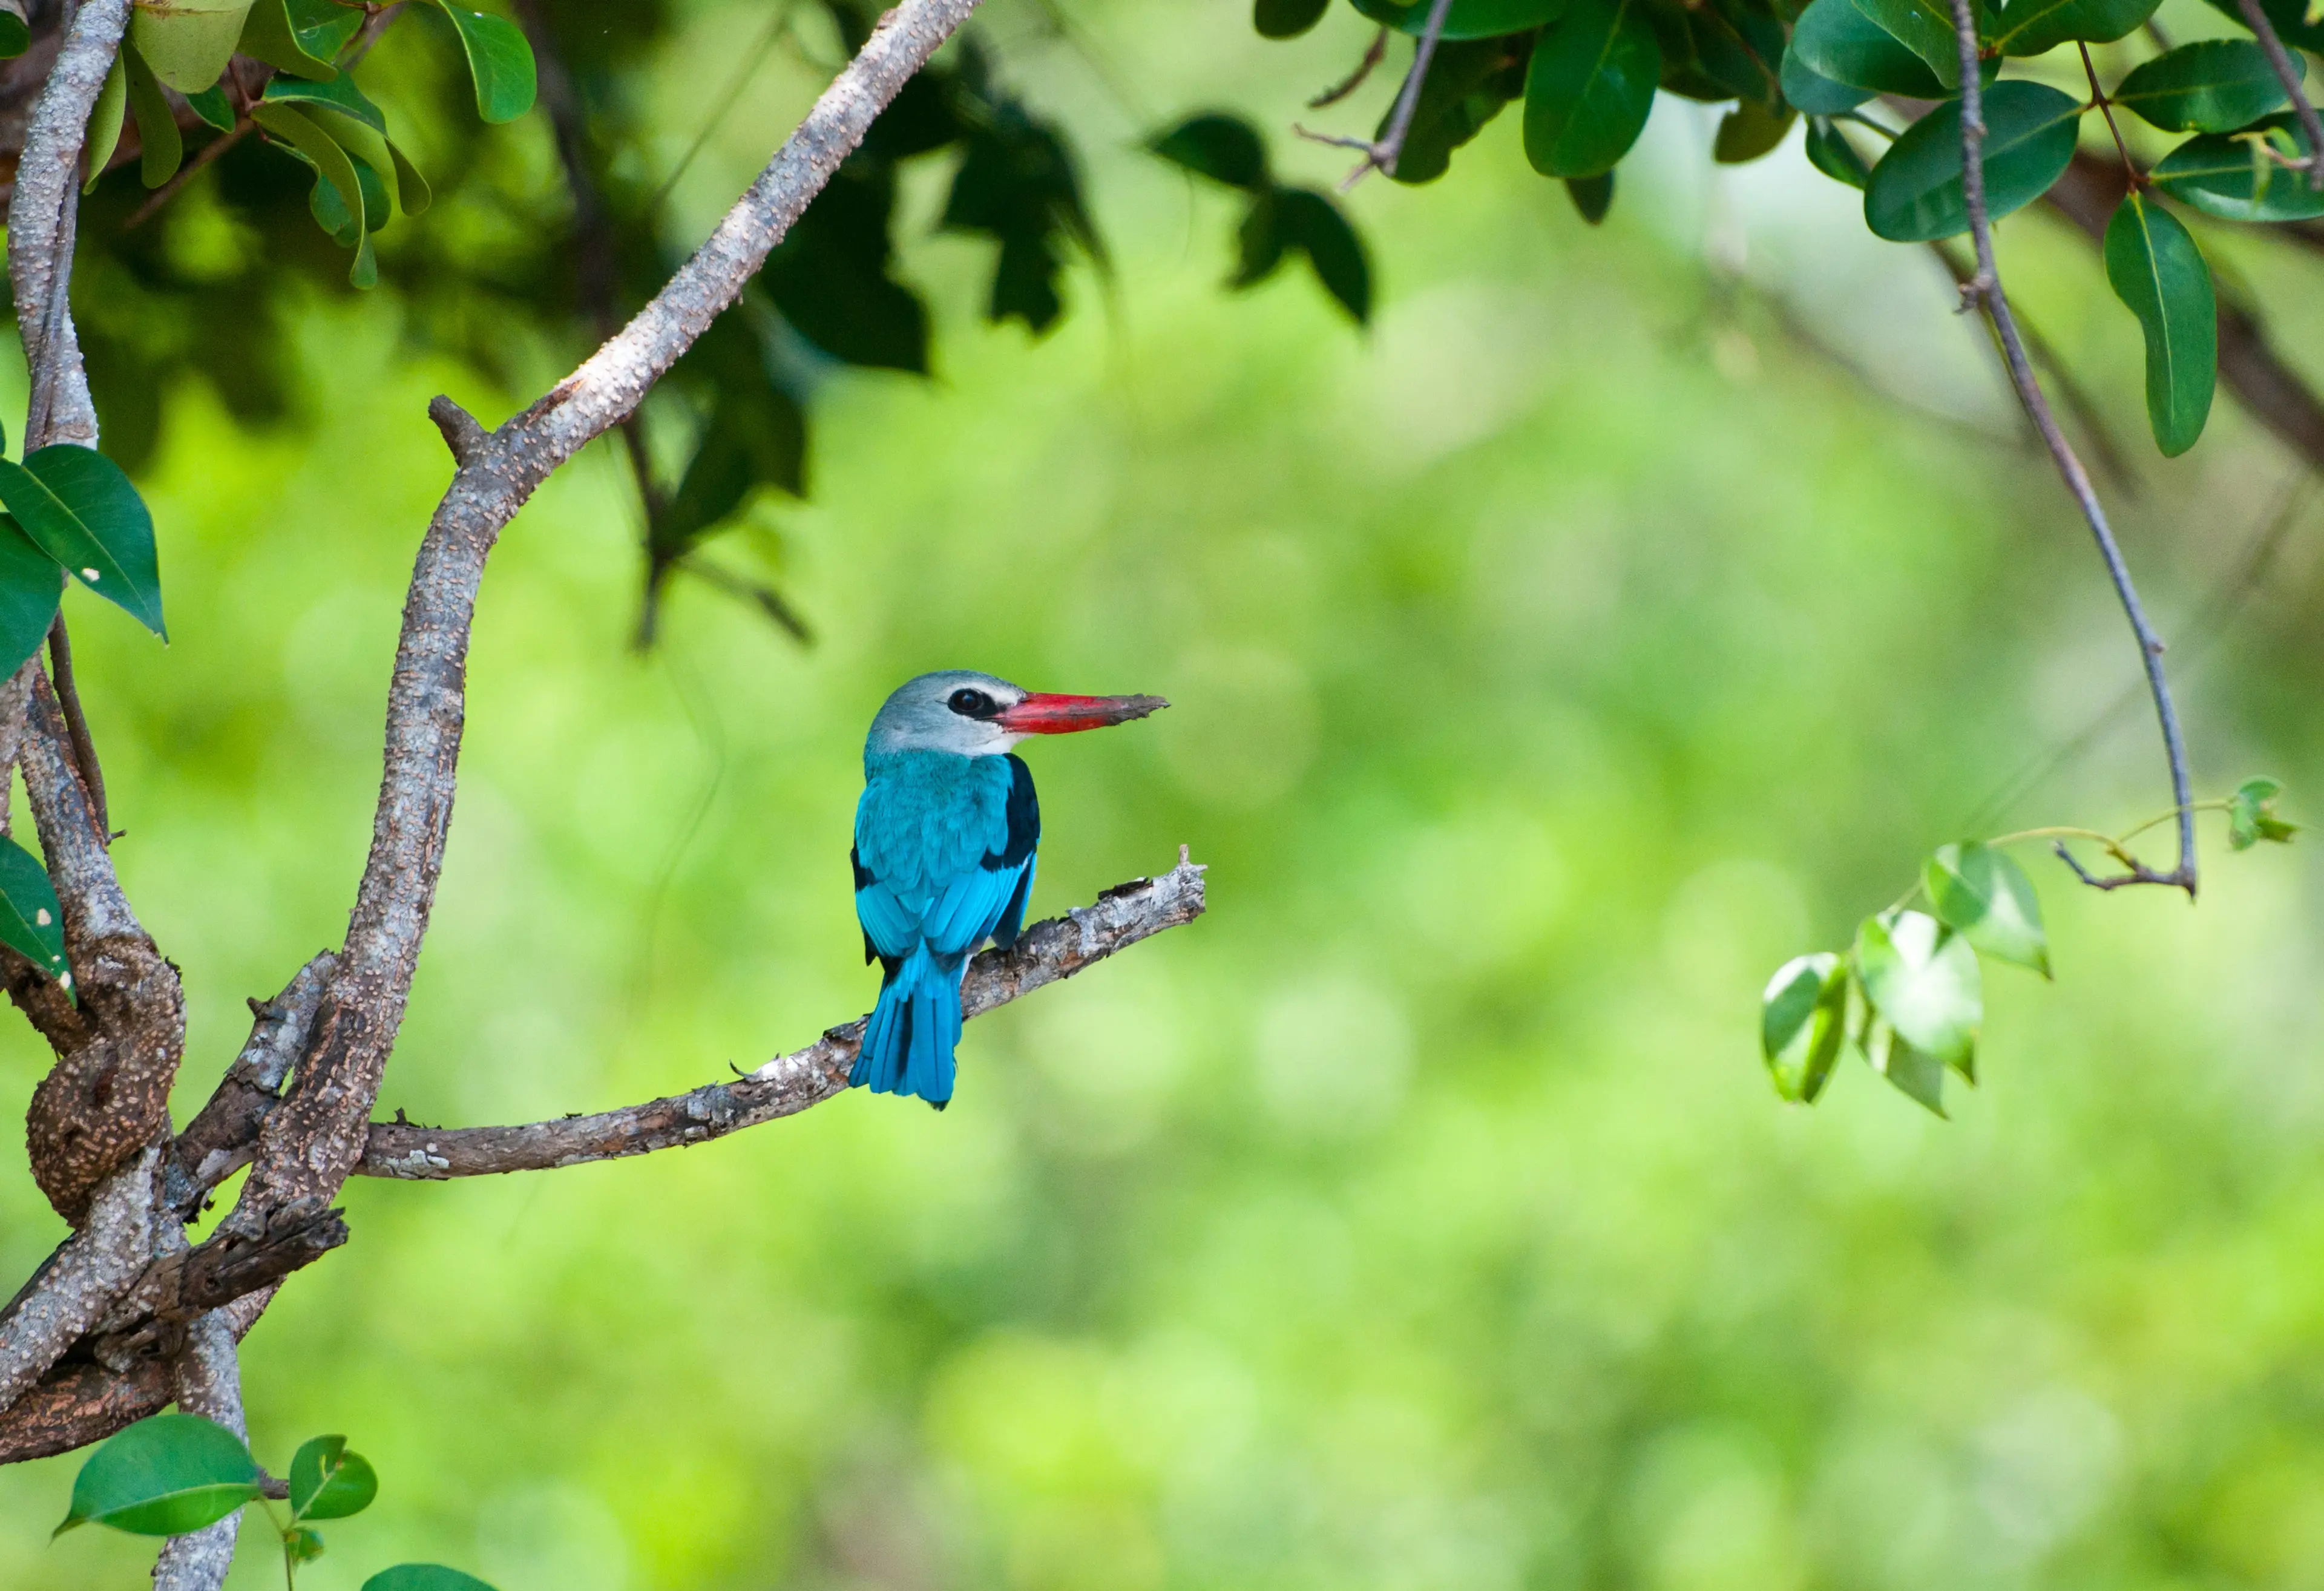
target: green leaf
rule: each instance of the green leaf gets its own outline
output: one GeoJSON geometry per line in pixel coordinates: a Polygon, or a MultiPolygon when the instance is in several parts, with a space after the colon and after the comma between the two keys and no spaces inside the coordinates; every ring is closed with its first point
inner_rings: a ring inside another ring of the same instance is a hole
{"type": "Polygon", "coordinates": [[[24,0],[14,0],[9,4],[0,6],[0,60],[10,59],[22,55],[28,50],[30,42],[30,30],[22,8],[24,0]]]}
{"type": "MultiPolygon", "coordinates": [[[[2233,132],[2288,104],[2288,97],[2260,45],[2249,40],[2214,39],[2181,45],[2130,70],[2110,97],[2163,131],[2216,133],[2233,132]]],[[[2304,57],[2291,57],[2304,75],[2304,57]]]]}
{"type": "Polygon", "coordinates": [[[235,124],[235,110],[222,88],[214,84],[211,87],[184,96],[188,105],[204,123],[220,132],[233,132],[235,124]]]}
{"type": "Polygon", "coordinates": [[[139,495],[116,464],[93,449],[60,443],[33,452],[20,464],[0,458],[0,501],[34,543],[97,593],[115,603],[166,640],[152,522],[139,495]]]}
{"type": "Polygon", "coordinates": [[[1284,244],[1305,251],[1320,283],[1359,325],[1367,324],[1371,305],[1370,271],[1361,240],[1340,209],[1324,195],[1313,189],[1296,188],[1279,190],[1277,224],[1284,244]]]}
{"type": "Polygon", "coordinates": [[[318,1521],[347,1517],[364,1511],[376,1496],[379,1482],[371,1465],[359,1455],[347,1450],[344,1436],[327,1435],[309,1439],[295,1453],[288,1476],[291,1513],[294,1521],[318,1521]]]}
{"type": "MultiPolygon", "coordinates": [[[[2261,9],[2284,43],[2311,51],[2324,51],[2324,16],[2311,15],[2310,0],[2260,0],[2261,9]]],[[[2249,32],[2237,0],[2208,0],[2210,5],[2237,26],[2249,32]]]]}
{"type": "Polygon", "coordinates": [[[2324,216],[2324,194],[2309,188],[2304,172],[2287,170],[2252,145],[2261,140],[2292,161],[2306,161],[2310,147],[2305,132],[2292,115],[2282,115],[2234,134],[2204,134],[2181,144],[2155,165],[2150,175],[2167,194],[2206,214],[2237,222],[2270,222],[2306,219],[2324,216]]]}
{"type": "Polygon", "coordinates": [[[90,1522],[140,1535],[176,1535],[197,1530],[227,1516],[259,1494],[260,1469],[241,1439],[220,1425],[195,1416],[175,1413],[158,1415],[132,1425],[103,1444],[83,1466],[75,1481],[69,1513],[57,1533],[90,1522]]]}
{"type": "Polygon", "coordinates": [[[1815,116],[1828,116],[1852,109],[1871,97],[1871,91],[1826,78],[1806,63],[1798,51],[1796,32],[1784,53],[1780,68],[1780,87],[1785,102],[1803,113],[1815,116]]]}
{"type": "Polygon", "coordinates": [[[2146,345],[2145,391],[2152,430],[2161,452],[2172,457],[2188,450],[2201,435],[2211,406],[2217,374],[2217,310],[2212,280],[2202,253],[2185,226],[2145,195],[2134,190],[2119,205],[2106,231],[2103,252],[2109,285],[2143,324],[2146,345]]]}
{"type": "Polygon", "coordinates": [[[1253,21],[1255,30],[1261,37],[1280,40],[1295,38],[1311,30],[1328,10],[1330,0],[1254,0],[1253,21]]]}
{"type": "Polygon", "coordinates": [[[299,77],[327,82],[338,74],[327,55],[315,55],[293,28],[283,0],[255,0],[246,14],[235,48],[238,52],[299,77]]]}
{"type": "MultiPolygon", "coordinates": [[[[1875,165],[1866,187],[1865,212],[1868,226],[1878,236],[1898,242],[1924,242],[1956,235],[1969,228],[1962,188],[1960,103],[1948,100],[1906,130],[1875,165]]],[[[1997,220],[2037,199],[2062,173],[2072,158],[2082,106],[2075,99],[2046,85],[2014,80],[1995,83],[1982,97],[1987,133],[1981,151],[1988,216],[1997,220]]]]}
{"type": "Polygon", "coordinates": [[[1759,158],[1780,146],[1797,114],[1788,105],[1779,111],[1772,111],[1757,101],[1743,100],[1723,118],[1714,137],[1713,158],[1719,163],[1741,164],[1759,158]]]}
{"type": "Polygon", "coordinates": [[[1265,148],[1259,134],[1240,117],[1223,114],[1197,115],[1148,142],[1149,152],[1195,173],[1231,187],[1258,191],[1270,186],[1265,148]]]}
{"type": "Polygon", "coordinates": [[[358,225],[354,244],[357,253],[349,275],[352,282],[361,289],[376,283],[376,268],[368,236],[363,188],[354,163],[343,149],[312,120],[286,104],[262,102],[251,107],[252,119],[266,132],[290,144],[314,167],[322,180],[329,181],[346,214],[358,225]]]}
{"type": "Polygon", "coordinates": [[[318,1532],[302,1526],[294,1526],[282,1532],[282,1542],[285,1554],[294,1562],[302,1564],[314,1561],[325,1554],[325,1544],[318,1532]]]}
{"type": "Polygon", "coordinates": [[[395,168],[394,171],[399,202],[406,216],[416,216],[426,212],[432,201],[432,196],[425,178],[399,145],[391,141],[388,145],[389,152],[395,168]]]}
{"type": "Polygon", "coordinates": [[[1939,921],[1968,940],[1976,951],[2036,970],[2045,978],[2052,976],[2038,897],[2031,879],[2010,855],[1973,841],[1940,847],[1923,865],[1923,885],[1939,921]]]}
{"type": "MultiPolygon", "coordinates": [[[[1468,143],[1512,101],[1525,93],[1526,71],[1534,40],[1531,36],[1446,42],[1437,51],[1423,84],[1392,179],[1409,187],[1434,180],[1448,171],[1452,152],[1468,143]]],[[[1384,137],[1393,106],[1382,112],[1374,137],[1384,137]]]]}
{"type": "Polygon", "coordinates": [[[363,28],[367,14],[363,5],[345,5],[337,0],[287,0],[285,11],[293,34],[302,51],[312,59],[335,62],[339,53],[363,28]]]}
{"type": "Polygon", "coordinates": [[[313,81],[292,78],[272,78],[261,97],[263,103],[293,104],[310,115],[314,110],[327,110],[355,122],[375,133],[384,134],[386,124],[382,111],[362,92],[350,77],[340,76],[327,81],[313,81]]]}
{"type": "Polygon", "coordinates": [[[184,159],[182,139],[173,111],[149,66],[131,43],[124,43],[120,55],[125,66],[129,103],[141,135],[141,179],[146,189],[158,189],[176,172],[184,159]]]}
{"type": "Polygon", "coordinates": [[[1600,225],[1609,212],[1615,195],[1616,172],[1609,171],[1594,177],[1564,179],[1569,198],[1584,222],[1593,226],[1600,225]]]}
{"type": "Polygon", "coordinates": [[[1966,938],[1945,928],[1935,918],[1916,911],[1899,911],[1867,919],[1860,927],[1854,954],[1858,974],[1877,1013],[1911,1046],[1969,1073],[1982,1018],[1981,982],[1976,954],[1966,938]]]}
{"type": "MultiPolygon", "coordinates": [[[[1447,41],[1470,41],[1526,32],[1554,21],[1564,12],[1567,0],[1452,0],[1440,37],[1447,41]]],[[[1355,9],[1365,17],[1416,38],[1424,33],[1431,5],[1430,0],[1417,0],[1412,5],[1397,5],[1389,0],[1353,0],[1355,9]]]]}
{"type": "Polygon", "coordinates": [[[127,107],[127,72],[123,56],[117,52],[94,105],[85,136],[85,160],[88,175],[82,192],[92,191],[106,169],[119,143],[127,107]]]}
{"type": "Polygon", "coordinates": [[[1896,1088],[1941,1118],[1947,1116],[1942,1105],[1945,1064],[1909,1044],[1887,1022],[1874,1020],[1865,1039],[1865,1056],[1873,1069],[1896,1088]]]}
{"type": "Polygon", "coordinates": [[[516,120],[532,106],[536,91],[536,69],[530,49],[519,27],[505,18],[468,10],[455,0],[435,0],[439,9],[449,18],[459,35],[474,81],[478,115],[489,124],[516,120]]]}
{"type": "Polygon", "coordinates": [[[1928,66],[1946,91],[1956,91],[1960,85],[1959,44],[1951,9],[1948,0],[1851,0],[1857,9],[1928,66]]]}
{"type": "Polygon", "coordinates": [[[127,39],[161,82],[188,96],[216,87],[235,49],[253,0],[141,0],[133,9],[127,39]]]}
{"type": "Polygon", "coordinates": [[[1651,110],[1661,67],[1661,51],[1640,0],[1572,0],[1564,16],[1536,42],[1526,79],[1523,140],[1529,161],[1542,174],[1566,178],[1596,176],[1612,169],[1637,139],[1651,110]]]}
{"type": "Polygon", "coordinates": [[[1649,7],[1646,14],[1655,31],[1662,57],[1658,82],[1663,89],[1708,104],[1737,99],[1757,102],[1772,112],[1780,105],[1780,64],[1786,47],[1782,27],[1765,15],[1742,8],[1732,0],[1704,0],[1692,7],[1649,7]]]}
{"type": "Polygon", "coordinates": [[[1270,189],[1259,194],[1253,200],[1238,230],[1238,262],[1226,285],[1234,290],[1248,289],[1267,279],[1280,264],[1286,244],[1276,192],[1270,189]]]}
{"type": "Polygon", "coordinates": [[[1821,1091],[1845,1039],[1849,976],[1845,961],[1834,952],[1821,952],[1796,958],[1777,970],[1762,993],[1763,1054],[1777,1092],[1787,1100],[1812,1104],[1821,1091]]]}
{"type": "Polygon", "coordinates": [[[2156,10],[2161,0],[2018,0],[2004,6],[1991,41],[2006,56],[2034,57],[2067,41],[2108,42],[2122,39],[2141,27],[2156,10]]]}
{"type": "Polygon", "coordinates": [[[37,650],[51,625],[60,600],[62,575],[57,562],[30,539],[13,518],[0,514],[0,659],[9,676],[37,650]]]}
{"type": "Polygon", "coordinates": [[[2273,809],[2282,787],[2276,780],[2258,777],[2243,782],[2229,799],[2230,848],[2240,852],[2262,841],[2289,843],[2297,832],[2297,826],[2276,816],[2273,809]]]}
{"type": "Polygon", "coordinates": [[[48,874],[41,862],[12,840],[0,835],[0,939],[60,983],[71,989],[72,979],[61,935],[61,909],[48,874]]]}
{"type": "MultiPolygon", "coordinates": [[[[1851,0],[1813,0],[1795,23],[1786,53],[1819,77],[1872,94],[1882,93],[1931,100],[1944,98],[1947,90],[1928,66],[1855,7],[1851,0]]],[[[1812,108],[1795,100],[1803,111],[1812,108]]]]}
{"type": "Polygon", "coordinates": [[[1834,179],[1858,189],[1865,188],[1869,175],[1869,167],[1831,117],[1811,117],[1804,142],[1806,157],[1816,169],[1834,179]]]}
{"type": "Polygon", "coordinates": [[[410,1563],[395,1566],[373,1576],[364,1582],[360,1591],[494,1591],[486,1582],[441,1565],[410,1563]]]}

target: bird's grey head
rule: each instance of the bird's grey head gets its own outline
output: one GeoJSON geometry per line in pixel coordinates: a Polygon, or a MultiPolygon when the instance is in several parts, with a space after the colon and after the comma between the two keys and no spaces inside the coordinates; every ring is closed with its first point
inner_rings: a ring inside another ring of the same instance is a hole
{"type": "Polygon", "coordinates": [[[875,717],[866,743],[867,755],[927,750],[973,757],[1002,754],[1029,734],[1065,733],[1108,726],[1144,716],[1168,704],[1156,696],[1091,697],[1030,693],[1005,680],[975,671],[946,670],[920,675],[893,691],[875,717]]]}

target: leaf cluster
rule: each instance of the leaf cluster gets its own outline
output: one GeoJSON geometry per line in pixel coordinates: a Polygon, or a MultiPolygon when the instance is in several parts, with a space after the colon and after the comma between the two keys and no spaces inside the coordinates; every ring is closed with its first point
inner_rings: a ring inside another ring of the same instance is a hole
{"type": "Polygon", "coordinates": [[[1227,285],[1240,291],[1270,278],[1290,254],[1304,255],[1323,289],[1358,325],[1368,323],[1372,301],[1371,271],[1362,242],[1338,206],[1327,196],[1313,188],[1282,185],[1272,175],[1262,138],[1247,122],[1225,113],[1194,115],[1148,141],[1152,153],[1186,170],[1248,195],[1249,202],[1238,229],[1239,260],[1227,285]]]}

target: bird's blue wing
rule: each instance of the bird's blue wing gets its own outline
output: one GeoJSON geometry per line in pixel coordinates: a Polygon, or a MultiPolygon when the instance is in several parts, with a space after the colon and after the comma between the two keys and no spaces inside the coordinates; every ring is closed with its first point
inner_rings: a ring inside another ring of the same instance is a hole
{"type": "Polygon", "coordinates": [[[957,954],[970,950],[992,934],[1016,893],[1028,863],[1002,870],[976,867],[956,877],[921,919],[920,931],[931,950],[940,954],[957,954]]]}
{"type": "Polygon", "coordinates": [[[1028,766],[1012,753],[1006,756],[1012,780],[1005,805],[1006,835],[1001,850],[989,853],[981,860],[983,869],[1013,875],[1013,888],[988,932],[1002,949],[1011,947],[1019,935],[1034,878],[1040,828],[1039,803],[1028,766]]]}
{"type": "Polygon", "coordinates": [[[907,906],[891,888],[863,866],[856,851],[850,851],[855,885],[855,904],[865,943],[867,962],[880,956],[893,958],[908,955],[921,940],[920,912],[907,906]]]}

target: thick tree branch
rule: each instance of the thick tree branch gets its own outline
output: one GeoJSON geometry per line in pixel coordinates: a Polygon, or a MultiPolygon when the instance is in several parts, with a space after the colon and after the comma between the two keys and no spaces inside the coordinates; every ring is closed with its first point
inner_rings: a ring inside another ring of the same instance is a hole
{"type": "MultiPolygon", "coordinates": [[[[444,1129],[396,1122],[372,1124],[360,1173],[409,1179],[441,1179],[560,1167],[700,1144],[806,1109],[845,1090],[864,1025],[862,1019],[828,1030],[813,1044],[736,1079],[617,1110],[521,1126],[444,1129]]],[[[1051,982],[1072,976],[1133,943],[1192,921],[1204,910],[1204,870],[1183,856],[1178,867],[1157,878],[1136,880],[1104,892],[1093,906],[1032,926],[1010,951],[987,951],[973,961],[963,993],[964,1016],[973,1017],[1051,982]]]]}
{"type": "Polygon", "coordinates": [[[265,1118],[279,1102],[281,1090],[297,1057],[304,1052],[326,982],[338,961],[335,953],[324,951],[310,961],[272,1002],[250,1001],[254,1021],[249,1040],[208,1101],[174,1140],[164,1165],[163,1203],[180,1222],[193,1220],[211,1190],[248,1162],[265,1118]]]}
{"type": "Polygon", "coordinates": [[[114,1175],[97,1191],[81,1228],[50,1257],[0,1313],[0,1411],[6,1411],[43,1375],[73,1342],[93,1329],[147,1265],[152,1254],[159,1149],[155,1147],[114,1175]]]}
{"type": "MultiPolygon", "coordinates": [[[[63,1453],[101,1439],[165,1406],[177,1393],[173,1366],[162,1359],[140,1359],[117,1371],[91,1359],[71,1358],[59,1365],[0,1415],[0,1464],[14,1463],[63,1453]]],[[[273,1296],[272,1288],[238,1300],[217,1311],[237,1340],[245,1336],[273,1296]]]]}
{"type": "MultiPolygon", "coordinates": [[[[173,1363],[175,1401],[180,1411],[214,1421],[247,1440],[235,1332],[225,1312],[213,1311],[199,1317],[189,1326],[185,1346],[173,1363]]],[[[239,1509],[206,1528],[168,1540],[152,1570],[154,1591],[221,1591],[232,1565],[242,1513],[239,1509]]]]}
{"type": "Polygon", "coordinates": [[[1976,0],[1951,0],[1961,79],[1961,137],[1964,197],[1975,249],[1976,272],[1961,289],[1963,307],[1982,306],[2000,339],[2010,376],[2024,407],[2039,429],[2063,481],[2080,506],[2099,549],[2138,644],[2162,731],[2177,809],[2179,862],[2170,874],[2138,867],[2131,879],[2183,888],[2192,899],[2198,883],[2190,784],[2182,737],[2162,663],[2163,644],[2153,632],[2087,472],[2057,423],[2030,364],[1998,275],[1984,193],[1982,102],[1976,0]]]}

